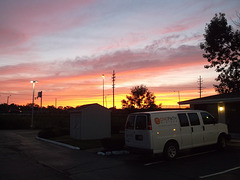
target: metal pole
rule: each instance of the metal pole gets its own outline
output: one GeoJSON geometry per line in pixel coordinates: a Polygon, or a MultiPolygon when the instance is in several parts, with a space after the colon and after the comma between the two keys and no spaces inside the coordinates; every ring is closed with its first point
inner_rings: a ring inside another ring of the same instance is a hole
{"type": "Polygon", "coordinates": [[[106,107],[107,109],[107,96],[105,96],[105,101],[106,107]]]}
{"type": "Polygon", "coordinates": [[[103,82],[103,108],[104,106],[104,74],[102,74],[103,82]]]}
{"type": "Polygon", "coordinates": [[[7,106],[9,102],[9,96],[7,96],[7,106]]]}
{"type": "Polygon", "coordinates": [[[115,75],[115,71],[113,70],[112,80],[113,84],[112,86],[113,90],[113,108],[115,108],[115,94],[114,90],[115,86],[115,80],[116,76],[115,75]]]}
{"type": "Polygon", "coordinates": [[[31,81],[29,82],[33,83],[33,91],[32,104],[32,117],[31,124],[31,128],[34,128],[34,97],[35,87],[35,83],[39,82],[35,80],[36,81],[31,81]]]}
{"type": "MultiPolygon", "coordinates": [[[[180,91],[178,91],[178,95],[179,101],[180,102],[180,91]]],[[[179,105],[179,110],[180,108],[180,104],[179,105]]]]}
{"type": "Polygon", "coordinates": [[[57,108],[57,98],[55,98],[55,108],[57,108]]]}
{"type": "Polygon", "coordinates": [[[32,81],[33,85],[33,92],[32,105],[32,115],[31,128],[34,128],[34,122],[33,124],[34,119],[33,121],[34,115],[34,97],[35,85],[35,81],[32,81]]]}
{"type": "Polygon", "coordinates": [[[41,110],[42,108],[42,93],[41,95],[41,110]]]}

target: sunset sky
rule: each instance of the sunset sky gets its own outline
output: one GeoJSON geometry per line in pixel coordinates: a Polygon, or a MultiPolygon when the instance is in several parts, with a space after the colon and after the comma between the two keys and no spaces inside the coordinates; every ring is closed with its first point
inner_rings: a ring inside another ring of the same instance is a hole
{"type": "MultiPolygon", "coordinates": [[[[112,107],[112,82],[111,77],[114,69],[116,74],[115,89],[115,105],[121,109],[121,102],[130,92],[130,88],[142,84],[147,86],[156,97],[156,105],[161,103],[165,107],[177,106],[179,92],[181,101],[199,97],[198,81],[200,75],[203,79],[203,96],[216,94],[213,88],[217,74],[213,69],[204,69],[207,60],[201,57],[203,52],[199,47],[200,42],[204,42],[203,35],[206,24],[219,12],[225,13],[229,24],[236,28],[232,21],[237,19],[236,12],[240,12],[240,0],[173,0],[169,1],[159,0],[36,0],[0,0],[0,104],[6,103],[9,95],[9,104],[13,103],[21,105],[25,105],[32,102],[33,85],[29,81],[34,80],[38,81],[35,87],[35,97],[39,91],[43,91],[43,106],[54,105],[56,100],[58,106],[75,106],[93,103],[102,104],[103,91],[103,83],[102,74],[105,74],[105,106],[112,107]]],[[[41,99],[37,99],[35,103],[39,104],[41,99]]]]}

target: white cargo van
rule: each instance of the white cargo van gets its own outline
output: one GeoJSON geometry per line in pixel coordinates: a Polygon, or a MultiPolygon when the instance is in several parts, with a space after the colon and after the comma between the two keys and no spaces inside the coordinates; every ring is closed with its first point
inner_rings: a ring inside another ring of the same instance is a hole
{"type": "Polygon", "coordinates": [[[224,148],[226,145],[226,139],[228,136],[227,124],[217,123],[212,115],[205,111],[195,110],[179,110],[177,111],[160,111],[133,113],[128,116],[125,126],[125,145],[130,148],[135,148],[149,151],[155,154],[158,153],[164,153],[168,159],[174,159],[178,155],[178,151],[185,149],[213,144],[217,144],[220,148],[224,148]]]}

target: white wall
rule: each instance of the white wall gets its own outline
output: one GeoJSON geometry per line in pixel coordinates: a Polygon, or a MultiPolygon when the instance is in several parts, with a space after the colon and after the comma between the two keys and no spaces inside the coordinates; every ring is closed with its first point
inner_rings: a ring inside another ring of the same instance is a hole
{"type": "Polygon", "coordinates": [[[226,109],[225,108],[225,104],[223,103],[219,103],[218,106],[218,122],[221,123],[226,123],[226,117],[225,113],[226,109]],[[223,109],[221,112],[220,107],[224,108],[223,109]]]}
{"type": "Polygon", "coordinates": [[[107,138],[111,137],[111,116],[110,111],[97,105],[95,106],[96,105],[85,108],[83,114],[82,133],[82,139],[98,139],[107,138]]]}
{"type": "Polygon", "coordinates": [[[70,136],[76,139],[83,139],[81,140],[88,139],[97,139],[110,138],[111,136],[111,111],[99,105],[95,104],[94,104],[78,111],[79,112],[71,112],[70,117],[70,136]]]}

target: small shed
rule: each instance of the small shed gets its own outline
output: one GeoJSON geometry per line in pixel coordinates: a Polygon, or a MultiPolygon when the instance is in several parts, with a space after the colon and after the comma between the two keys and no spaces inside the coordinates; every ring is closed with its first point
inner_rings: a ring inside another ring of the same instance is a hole
{"type": "Polygon", "coordinates": [[[84,140],[96,139],[109,138],[111,137],[111,111],[108,109],[96,103],[97,104],[89,104],[81,106],[76,110],[70,112],[70,135],[72,138],[84,140]]]}
{"type": "Polygon", "coordinates": [[[228,93],[226,94],[222,94],[204,97],[202,98],[193,99],[179,102],[180,105],[186,104],[190,104],[190,109],[201,110],[205,110],[209,112],[218,119],[218,122],[220,122],[228,124],[229,132],[234,133],[240,133],[240,93],[228,93]]]}

